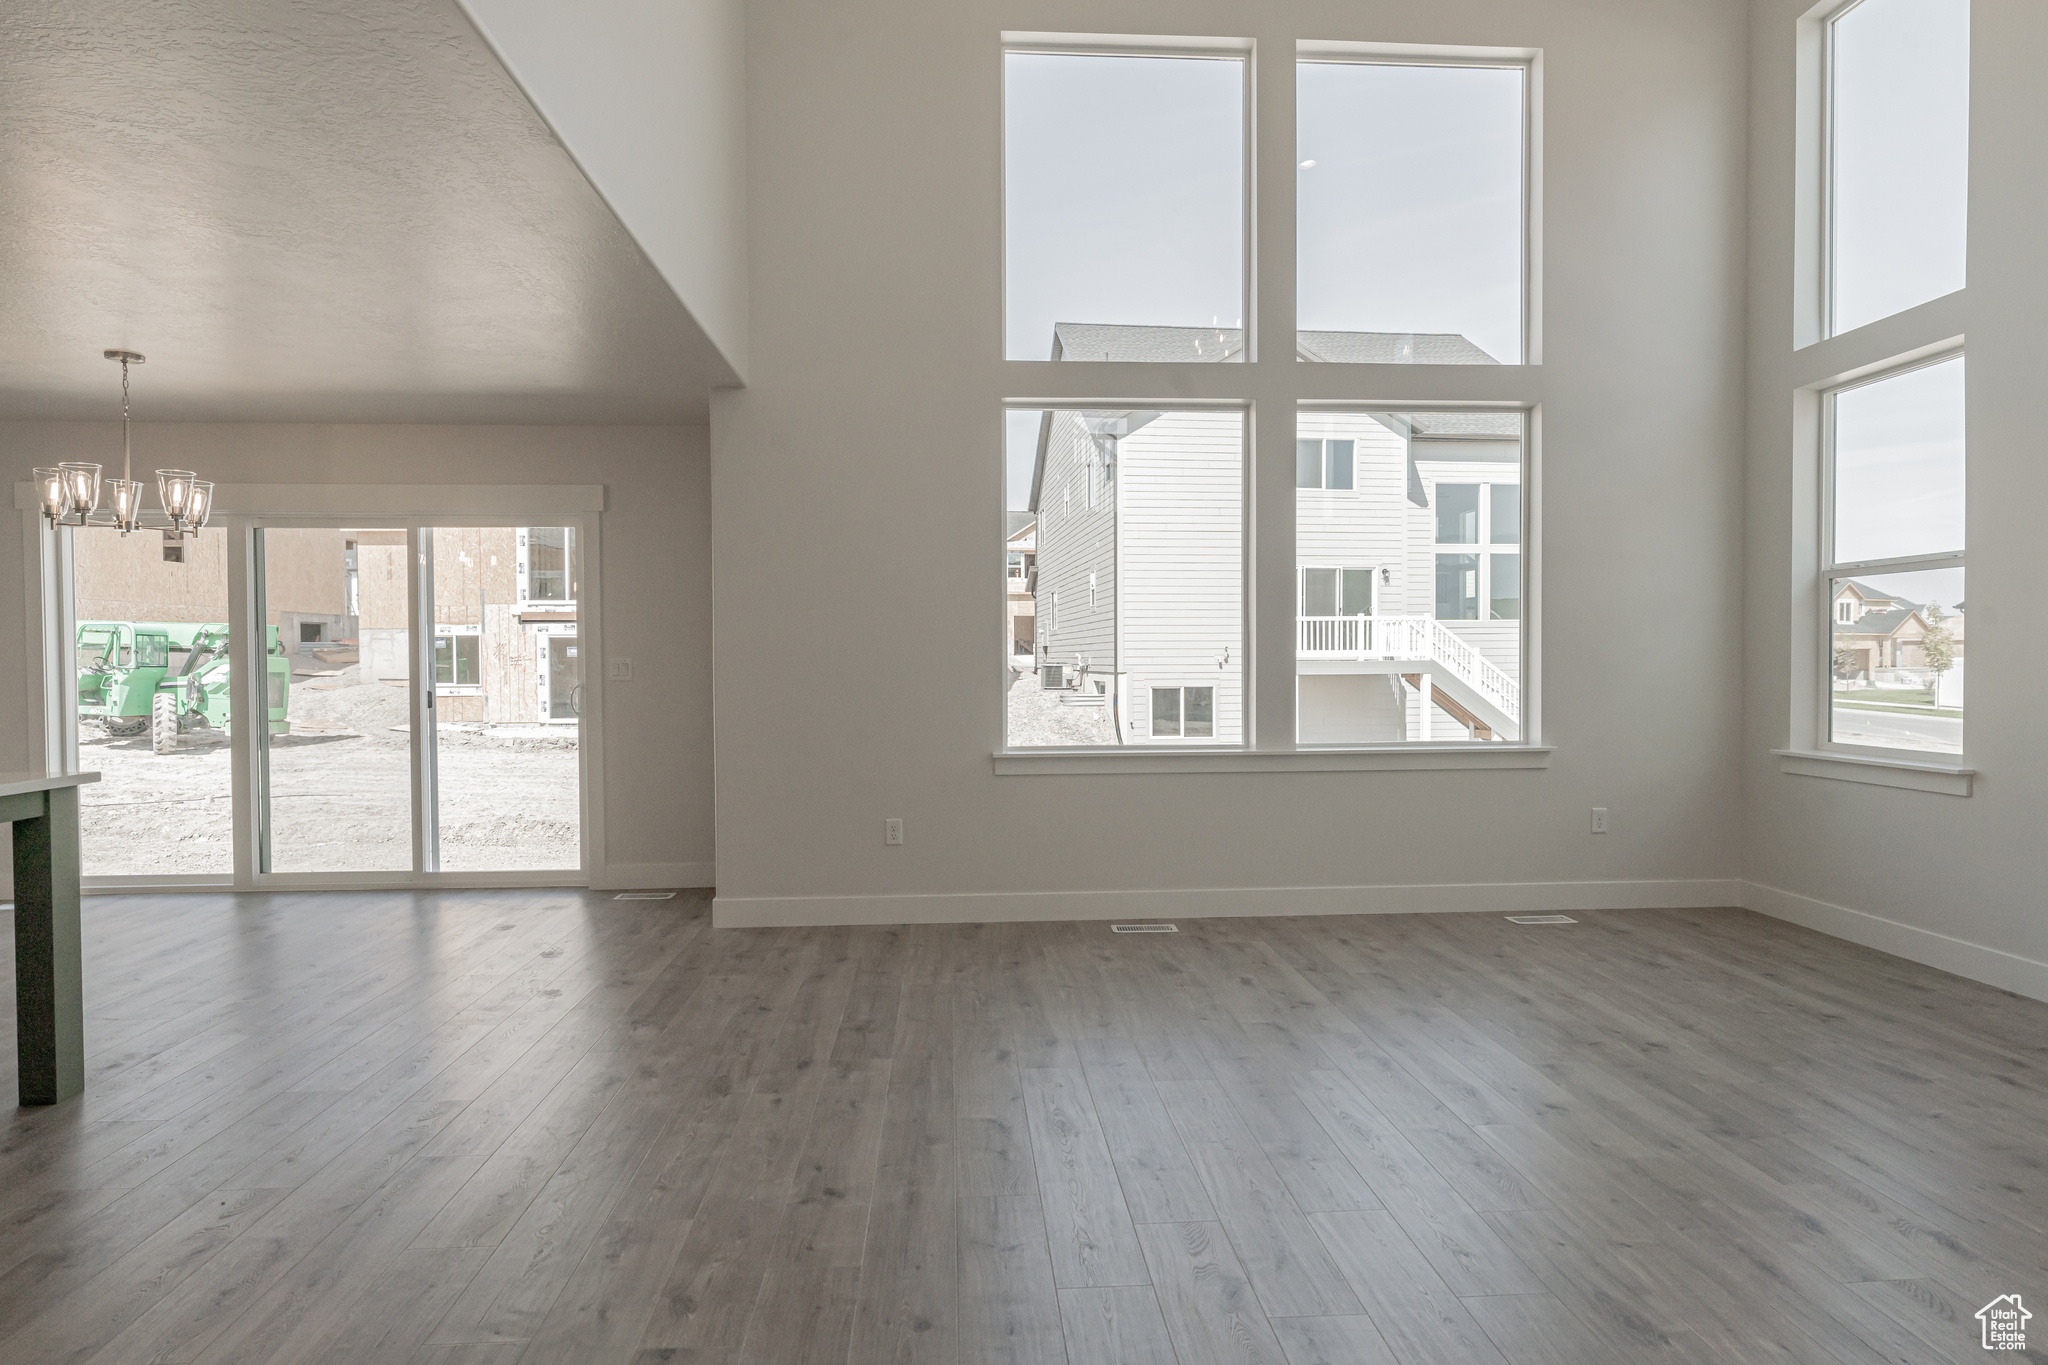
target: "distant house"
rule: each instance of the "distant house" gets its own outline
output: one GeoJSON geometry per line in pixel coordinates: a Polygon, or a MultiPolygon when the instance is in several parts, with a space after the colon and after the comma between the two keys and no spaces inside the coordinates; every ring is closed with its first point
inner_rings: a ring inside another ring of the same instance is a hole
{"type": "MultiPolygon", "coordinates": [[[[1304,413],[1297,426],[1297,737],[1304,744],[1440,739],[1513,739],[1518,735],[1521,595],[1521,420],[1518,414],[1304,413]]],[[[1035,663],[1041,686],[1061,692],[1067,704],[1106,707],[1119,743],[1240,743],[1243,734],[1242,507],[1244,466],[1238,413],[1060,410],[1041,420],[1029,511],[1036,516],[1035,663]]],[[[1243,350],[1241,330],[1061,323],[1056,326],[1053,359],[1232,361],[1243,350]]],[[[1296,351],[1303,361],[1492,363],[1483,351],[1456,335],[1303,332],[1296,351]]]]}
{"type": "Polygon", "coordinates": [[[1029,511],[1011,510],[1007,515],[1005,554],[1005,578],[1008,652],[1011,656],[1029,659],[1035,653],[1035,597],[1037,516],[1029,511]]]}
{"type": "MultiPolygon", "coordinates": [[[[1936,604],[1913,602],[1858,580],[1842,579],[1831,606],[1834,671],[1839,678],[1873,677],[1878,669],[1929,667],[1929,661],[1921,642],[1931,625],[1936,604]]],[[[1964,655],[1965,612],[1960,602],[1953,610],[1941,609],[1940,624],[1954,640],[1954,656],[1959,659],[1964,655]]]]}

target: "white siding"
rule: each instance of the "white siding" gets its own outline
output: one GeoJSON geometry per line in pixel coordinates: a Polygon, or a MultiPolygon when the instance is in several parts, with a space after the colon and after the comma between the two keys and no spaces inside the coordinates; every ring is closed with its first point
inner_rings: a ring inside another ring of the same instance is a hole
{"type": "Polygon", "coordinates": [[[1035,611],[1040,660],[1089,668],[1091,691],[1095,680],[1111,683],[1117,671],[1114,626],[1116,609],[1115,494],[1106,484],[1097,446],[1078,412],[1057,412],[1053,414],[1040,490],[1035,611]],[[1092,602],[1088,585],[1092,573],[1097,586],[1092,602]]]}
{"type": "Polygon", "coordinates": [[[1405,611],[1404,542],[1407,534],[1404,511],[1408,507],[1405,439],[1364,414],[1303,414],[1296,424],[1299,439],[1349,439],[1355,441],[1354,490],[1297,489],[1297,564],[1330,565],[1390,569],[1393,583],[1375,583],[1375,612],[1405,611]]]}
{"type": "MultiPolygon", "coordinates": [[[[1117,475],[1121,500],[1121,651],[1127,683],[1129,739],[1150,742],[1150,687],[1203,686],[1215,688],[1215,743],[1239,743],[1243,734],[1242,552],[1244,455],[1240,413],[1168,412],[1119,443],[1117,475]]],[[[1187,742],[1178,737],[1160,737],[1163,743],[1187,742]]]]}
{"type": "Polygon", "coordinates": [[[1405,687],[1395,674],[1305,674],[1297,678],[1298,742],[1305,744],[1353,744],[1394,742],[1409,738],[1405,687]]]}

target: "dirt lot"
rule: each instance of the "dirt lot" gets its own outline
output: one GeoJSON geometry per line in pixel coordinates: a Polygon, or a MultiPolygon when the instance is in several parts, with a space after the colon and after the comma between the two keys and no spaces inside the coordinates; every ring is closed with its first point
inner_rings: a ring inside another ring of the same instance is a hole
{"type": "MultiPolygon", "coordinates": [[[[271,748],[273,866],[276,871],[403,870],[411,869],[410,752],[404,687],[360,680],[353,665],[326,677],[294,677],[289,710],[293,733],[274,737],[271,748]]],[[[175,754],[155,755],[146,736],[117,739],[90,721],[80,728],[80,767],[103,772],[102,782],[81,791],[85,872],[89,875],[232,872],[231,756],[227,733],[204,727],[181,734],[175,754]]],[[[439,738],[441,865],[445,870],[573,869],[579,865],[578,754],[575,732],[535,725],[441,727],[439,738]]]]}
{"type": "Polygon", "coordinates": [[[1108,707],[1076,705],[1062,702],[1061,697],[1071,694],[1043,691],[1037,673],[1012,668],[1007,696],[1008,735],[1010,747],[1115,745],[1117,739],[1108,707]]]}

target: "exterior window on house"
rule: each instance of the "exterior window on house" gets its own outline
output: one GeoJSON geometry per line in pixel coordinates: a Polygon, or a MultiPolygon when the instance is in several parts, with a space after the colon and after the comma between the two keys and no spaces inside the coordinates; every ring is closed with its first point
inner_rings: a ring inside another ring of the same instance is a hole
{"type": "Polygon", "coordinates": [[[1477,58],[1470,64],[1313,55],[1297,65],[1296,155],[1298,360],[1447,364],[1522,364],[1527,66],[1477,58]]]}
{"type": "Polygon", "coordinates": [[[1337,490],[1352,490],[1354,486],[1354,442],[1350,440],[1297,440],[1297,487],[1337,490]]]}
{"type": "Polygon", "coordinates": [[[516,546],[518,591],[522,602],[572,605],[576,598],[573,570],[574,529],[534,527],[520,530],[516,546]]]}
{"type": "Polygon", "coordinates": [[[1205,686],[1153,687],[1151,693],[1152,734],[1156,738],[1210,738],[1214,731],[1214,688],[1205,686]]]}
{"type": "Polygon", "coordinates": [[[1167,740],[1243,744],[1244,413],[1234,410],[1030,409],[1007,413],[1004,477],[1011,522],[1022,523],[1046,501],[1060,502],[1071,477],[1084,477],[1091,460],[1101,464],[1100,494],[1092,506],[1076,498],[1056,520],[1039,519],[1028,592],[1048,627],[1038,633],[1036,658],[1006,653],[1004,706],[1007,748],[1118,747],[1167,740]],[[1175,698],[1171,726],[1157,728],[1155,706],[1169,692],[1175,698]],[[1086,609],[1062,615],[1063,602],[1084,602],[1086,609]]]}
{"type": "Polygon", "coordinates": [[[1847,331],[1957,290],[1965,285],[1968,160],[1970,0],[1854,0],[1826,24],[1826,204],[1828,333],[1847,331]]]}
{"type": "Polygon", "coordinates": [[[1509,410],[1427,412],[1303,412],[1297,419],[1296,553],[1299,578],[1296,679],[1297,743],[1305,746],[1520,740],[1523,585],[1523,415],[1509,410]],[[1340,447],[1354,496],[1326,497],[1330,448],[1340,447]]]}
{"type": "Polygon", "coordinates": [[[1831,743],[1856,748],[1961,754],[1964,747],[1965,598],[1964,511],[1965,503],[1964,360],[1958,356],[1892,374],[1828,394],[1829,482],[1821,583],[1829,607],[1825,734],[1831,743]]]}
{"type": "Polygon", "coordinates": [[[1243,52],[1205,51],[1184,55],[1032,50],[1021,42],[1005,52],[1005,357],[1014,360],[1185,362],[1244,360],[1245,64],[1243,52]]]}

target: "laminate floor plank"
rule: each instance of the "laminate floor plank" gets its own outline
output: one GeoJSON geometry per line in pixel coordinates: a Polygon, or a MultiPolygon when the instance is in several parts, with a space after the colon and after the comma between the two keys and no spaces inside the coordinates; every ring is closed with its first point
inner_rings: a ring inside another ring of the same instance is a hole
{"type": "Polygon", "coordinates": [[[1097,1117],[1081,1068],[1031,1069],[1022,1072],[1034,1158],[1049,1236],[1056,1282],[1063,1288],[1147,1284],[1145,1264],[1100,1121],[1097,1117]]]}
{"type": "Polygon", "coordinates": [[[1068,1361],[1071,1365],[1176,1365],[1176,1353],[1152,1286],[1146,1285],[1060,1290],[1059,1301],[1068,1361]]]}
{"type": "Polygon", "coordinates": [[[1368,1315],[1313,1318],[1275,1318],[1272,1325],[1285,1353],[1288,1365],[1402,1365],[1368,1315]]]}
{"type": "Polygon", "coordinates": [[[1281,1177],[1234,1110],[1220,1084],[1209,1082],[1167,1082],[1159,1088],[1234,1249],[1267,1313],[1277,1316],[1337,1316],[1360,1312],[1359,1304],[1302,1211],[1297,1207],[1281,1177]]]}
{"type": "Polygon", "coordinates": [[[217,1365],[345,1360],[414,1365],[761,1365],[1080,1365],[1084,1362],[1485,1365],[1868,1365],[1976,1360],[1975,1309],[2048,1277],[2048,1006],[1743,911],[1596,911],[1558,929],[1512,926],[1496,915],[1180,919],[1179,935],[1116,937],[1098,922],[715,931],[705,892],[647,904],[576,891],[393,892],[94,897],[86,903],[88,1092],[65,1105],[0,1113],[0,1365],[217,1365]]]}
{"type": "Polygon", "coordinates": [[[1311,1219],[1387,1343],[1405,1365],[1502,1365],[1504,1357],[1388,1211],[1358,1211],[1315,1214],[1311,1219]]]}
{"type": "Polygon", "coordinates": [[[1159,1306],[1180,1365],[1287,1365],[1282,1349],[1220,1222],[1146,1224],[1139,1229],[1159,1306]]]}
{"type": "Polygon", "coordinates": [[[1041,1203],[1035,1193],[1029,1196],[963,1195],[960,1200],[958,1305],[961,1365],[1069,1365],[1062,1335],[1062,1318],[1041,1203]]]}

